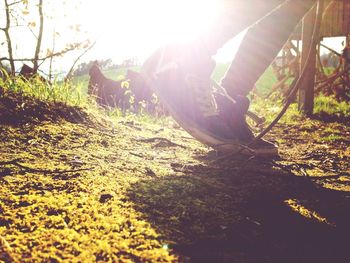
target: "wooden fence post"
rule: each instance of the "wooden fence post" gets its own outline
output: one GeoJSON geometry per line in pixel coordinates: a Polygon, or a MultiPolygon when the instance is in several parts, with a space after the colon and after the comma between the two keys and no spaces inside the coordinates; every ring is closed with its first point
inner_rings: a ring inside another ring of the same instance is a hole
{"type": "Polygon", "coordinates": [[[312,115],[313,111],[314,101],[314,91],[316,68],[317,45],[319,42],[319,37],[320,29],[318,28],[314,29],[314,23],[316,18],[317,12],[317,7],[321,13],[323,8],[323,0],[319,0],[319,3],[317,4],[307,13],[302,22],[302,43],[301,64],[301,68],[304,68],[307,58],[309,54],[309,50],[311,50],[310,57],[305,69],[305,73],[299,92],[299,100],[298,106],[299,110],[308,116],[312,115]],[[315,34],[313,39],[313,33],[315,34]]]}

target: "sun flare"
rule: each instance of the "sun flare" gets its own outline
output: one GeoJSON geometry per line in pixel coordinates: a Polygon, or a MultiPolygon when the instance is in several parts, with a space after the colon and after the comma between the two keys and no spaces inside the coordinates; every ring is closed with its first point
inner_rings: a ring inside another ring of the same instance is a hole
{"type": "Polygon", "coordinates": [[[129,53],[136,52],[138,55],[148,53],[163,44],[173,41],[185,41],[196,37],[209,28],[216,18],[220,9],[218,1],[210,0],[105,0],[100,1],[91,1],[83,8],[86,10],[82,23],[86,25],[93,38],[97,38],[98,41],[103,42],[106,50],[113,51],[117,49],[121,50],[125,53],[129,53]]]}

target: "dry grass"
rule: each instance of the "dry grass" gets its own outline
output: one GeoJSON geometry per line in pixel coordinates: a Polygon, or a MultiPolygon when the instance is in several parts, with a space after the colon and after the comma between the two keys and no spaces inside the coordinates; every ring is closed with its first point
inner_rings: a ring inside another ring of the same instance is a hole
{"type": "MultiPolygon", "coordinates": [[[[280,157],[276,159],[265,159],[237,156],[216,161],[216,153],[193,139],[169,119],[164,119],[160,122],[143,117],[134,116],[118,117],[110,119],[86,112],[80,108],[71,108],[58,117],[54,102],[46,102],[44,117],[37,122],[34,115],[22,122],[0,123],[0,260],[10,262],[263,262],[342,262],[347,250],[350,214],[349,194],[350,190],[350,154],[349,127],[338,123],[324,123],[299,117],[292,124],[280,124],[269,134],[269,138],[280,143],[280,157]],[[69,117],[71,112],[78,112],[82,119],[74,120],[69,117]]],[[[21,116],[26,116],[25,111],[42,105],[36,100],[26,96],[8,97],[9,93],[1,93],[2,99],[11,98],[15,109],[24,103],[21,116]]]]}

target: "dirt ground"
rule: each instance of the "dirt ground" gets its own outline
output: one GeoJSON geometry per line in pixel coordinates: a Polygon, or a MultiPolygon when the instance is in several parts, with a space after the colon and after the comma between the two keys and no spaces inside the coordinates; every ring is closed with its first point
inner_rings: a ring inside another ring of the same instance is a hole
{"type": "Polygon", "coordinates": [[[0,227],[0,261],[14,262],[213,262],[349,262],[350,210],[350,129],[348,125],[301,119],[298,125],[278,124],[267,137],[279,144],[280,156],[273,159],[262,159],[257,157],[220,155],[197,142],[170,120],[154,123],[137,118],[121,117],[111,122],[94,117],[77,109],[55,104],[41,105],[27,98],[19,98],[8,95],[0,98],[0,227]],[[38,114],[28,114],[34,109],[38,114]]]}

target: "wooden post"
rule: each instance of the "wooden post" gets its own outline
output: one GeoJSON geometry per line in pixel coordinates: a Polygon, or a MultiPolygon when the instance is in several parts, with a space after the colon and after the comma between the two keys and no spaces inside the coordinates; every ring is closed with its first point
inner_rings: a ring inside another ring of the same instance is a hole
{"type": "MultiPolygon", "coordinates": [[[[304,68],[306,62],[310,52],[310,58],[307,65],[306,65],[304,77],[299,91],[299,102],[298,106],[299,110],[308,116],[312,115],[313,111],[314,101],[314,91],[316,68],[317,45],[319,42],[319,28],[314,29],[314,23],[316,18],[317,12],[317,3],[306,15],[303,20],[302,25],[302,43],[301,64],[301,68],[304,68]],[[313,40],[313,32],[315,35],[313,40]]],[[[320,10],[318,11],[322,12],[322,0],[318,3],[320,10]]]]}

